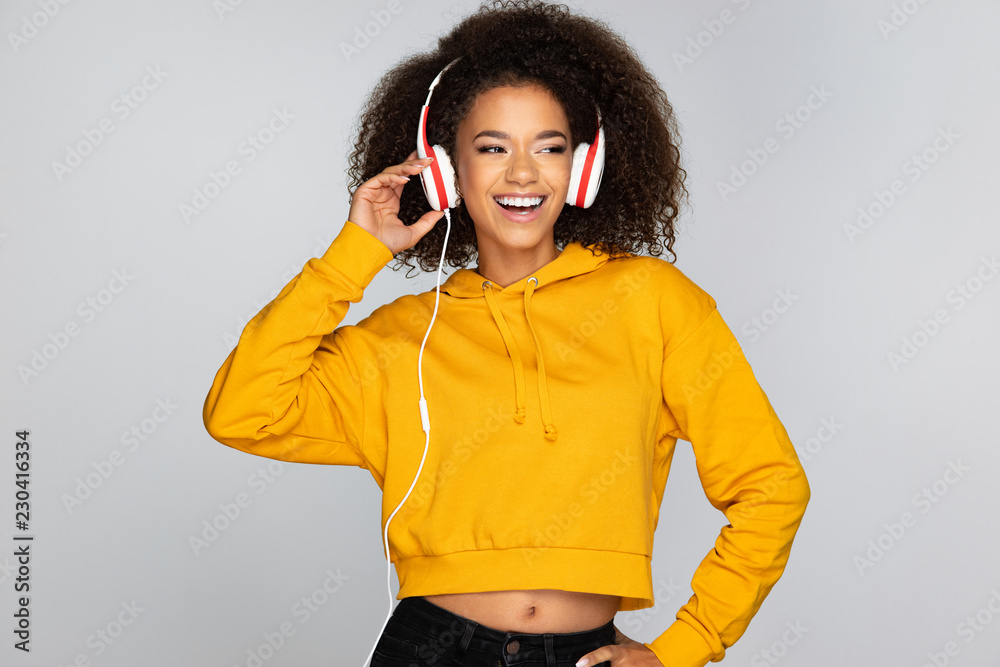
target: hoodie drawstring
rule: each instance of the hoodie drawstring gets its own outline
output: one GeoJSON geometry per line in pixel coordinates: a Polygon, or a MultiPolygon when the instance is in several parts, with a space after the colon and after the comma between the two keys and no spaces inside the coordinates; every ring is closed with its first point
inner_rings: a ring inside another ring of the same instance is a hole
{"type": "MultiPolygon", "coordinates": [[[[499,329],[510,357],[515,379],[515,399],[516,409],[514,418],[517,423],[525,423],[525,405],[524,374],[523,363],[518,351],[516,344],[496,301],[491,282],[487,280],[482,283],[486,300],[495,323],[499,329]]],[[[557,431],[552,418],[544,365],[538,337],[532,325],[530,315],[530,299],[538,279],[530,277],[524,294],[525,316],[534,341],[538,370],[538,384],[540,404],[546,439],[553,441],[557,438],[557,431]]]]}
{"type": "Polygon", "coordinates": [[[534,341],[538,368],[538,385],[542,416],[546,439],[554,441],[558,435],[552,419],[544,363],[538,338],[531,322],[530,313],[530,299],[538,280],[532,276],[528,281],[524,294],[525,316],[534,341]]]}
{"type": "Polygon", "coordinates": [[[515,397],[516,409],[514,418],[517,423],[524,423],[525,419],[524,376],[523,365],[516,344],[503,316],[499,309],[492,291],[492,283],[484,280],[483,287],[487,303],[492,314],[495,323],[500,331],[511,360],[515,379],[515,397]]]}

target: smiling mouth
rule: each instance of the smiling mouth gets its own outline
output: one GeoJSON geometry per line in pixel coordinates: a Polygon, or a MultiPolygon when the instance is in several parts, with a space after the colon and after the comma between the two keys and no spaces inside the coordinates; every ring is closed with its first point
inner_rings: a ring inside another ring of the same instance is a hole
{"type": "MultiPolygon", "coordinates": [[[[520,206],[512,204],[503,204],[498,198],[494,197],[494,201],[501,207],[510,212],[520,215],[527,215],[537,210],[541,207],[547,197],[542,196],[537,204],[532,204],[520,206]]],[[[510,198],[504,198],[509,200],[510,198]]]]}

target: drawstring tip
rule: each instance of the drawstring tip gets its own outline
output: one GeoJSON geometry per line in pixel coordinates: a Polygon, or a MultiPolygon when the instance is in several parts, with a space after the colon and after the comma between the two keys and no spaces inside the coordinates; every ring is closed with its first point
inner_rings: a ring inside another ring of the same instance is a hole
{"type": "Polygon", "coordinates": [[[558,435],[555,426],[545,426],[545,438],[550,441],[555,441],[558,435]]]}
{"type": "Polygon", "coordinates": [[[522,407],[515,412],[514,417],[515,422],[522,425],[525,421],[525,411],[522,407]]]}

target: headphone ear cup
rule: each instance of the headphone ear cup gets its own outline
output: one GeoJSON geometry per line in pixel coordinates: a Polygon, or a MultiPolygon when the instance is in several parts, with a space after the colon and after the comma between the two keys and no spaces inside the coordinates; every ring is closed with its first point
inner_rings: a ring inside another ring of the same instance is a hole
{"type": "Polygon", "coordinates": [[[445,148],[439,145],[435,145],[433,149],[435,157],[434,163],[439,167],[440,174],[446,195],[447,201],[443,208],[452,208],[458,205],[461,201],[457,189],[457,177],[451,160],[445,148]]]}
{"type": "Polygon", "coordinates": [[[594,162],[590,185],[584,199],[584,208],[590,207],[595,200],[602,181],[604,168],[604,144],[602,139],[598,148],[598,155],[594,162]],[[596,173],[596,178],[592,175],[596,173]]]}
{"type": "Polygon", "coordinates": [[[567,193],[566,203],[575,206],[579,198],[579,191],[587,153],[591,144],[585,143],[581,143],[577,147],[573,154],[570,181],[569,187],[567,193]]]}
{"type": "Polygon", "coordinates": [[[584,208],[590,207],[595,200],[603,175],[605,156],[605,144],[603,127],[599,126],[598,132],[594,144],[582,143],[578,145],[573,155],[570,184],[567,194],[567,204],[584,208]]]}
{"type": "Polygon", "coordinates": [[[426,136],[426,121],[429,107],[425,104],[422,109],[418,125],[417,138],[417,153],[419,158],[434,156],[433,162],[420,171],[420,179],[424,194],[431,207],[435,210],[441,211],[455,206],[458,202],[455,173],[450,159],[445,149],[439,145],[430,146],[426,136]]]}
{"type": "Polygon", "coordinates": [[[440,211],[455,206],[460,201],[457,194],[455,173],[450,159],[445,149],[438,144],[430,148],[434,158],[433,162],[420,172],[420,177],[425,196],[433,209],[440,211]]]}

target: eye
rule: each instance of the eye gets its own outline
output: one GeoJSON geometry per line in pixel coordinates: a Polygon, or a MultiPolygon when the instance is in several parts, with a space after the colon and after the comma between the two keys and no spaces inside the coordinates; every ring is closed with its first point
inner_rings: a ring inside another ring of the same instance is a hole
{"type": "MultiPolygon", "coordinates": [[[[488,145],[486,146],[481,146],[476,148],[477,152],[482,153],[493,153],[498,154],[498,152],[506,150],[502,146],[496,145],[488,145]],[[496,149],[496,153],[495,153],[494,149],[496,149]]],[[[566,146],[553,146],[540,149],[544,152],[547,152],[553,154],[560,154],[566,151],[566,146]]]]}

